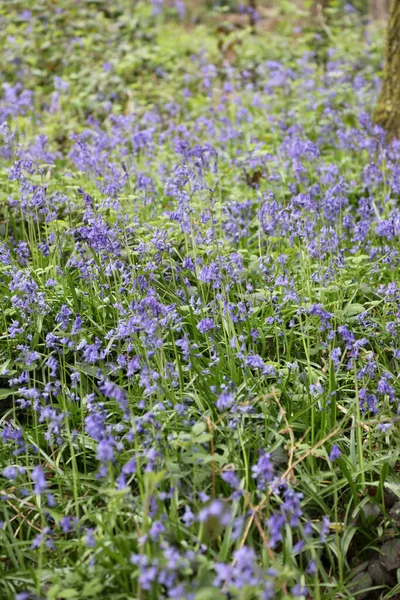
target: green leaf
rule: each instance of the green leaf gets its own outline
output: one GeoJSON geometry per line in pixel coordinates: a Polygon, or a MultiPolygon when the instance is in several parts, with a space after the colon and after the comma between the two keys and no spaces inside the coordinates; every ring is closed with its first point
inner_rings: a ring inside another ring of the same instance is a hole
{"type": "Polygon", "coordinates": [[[351,491],[352,493],[355,504],[356,506],[358,503],[358,497],[357,488],[354,482],[354,473],[350,473],[349,469],[347,468],[345,460],[343,458],[339,458],[337,461],[337,465],[338,465],[341,471],[347,480],[351,491]]]}
{"type": "Polygon", "coordinates": [[[196,437],[202,434],[206,429],[206,424],[202,421],[201,421],[197,423],[192,427],[192,435],[196,437]]]}
{"type": "Polygon", "coordinates": [[[52,517],[56,523],[59,523],[62,519],[64,515],[60,512],[53,509],[47,508],[46,510],[52,517]]]}
{"type": "Polygon", "coordinates": [[[58,593],[58,598],[61,599],[66,599],[75,598],[79,595],[77,590],[76,590],[72,588],[68,588],[58,593]]]}
{"type": "Polygon", "coordinates": [[[94,597],[101,593],[103,589],[103,585],[99,580],[95,580],[93,581],[88,581],[83,588],[82,592],[82,596],[89,597],[94,597]]]}
{"type": "Polygon", "coordinates": [[[209,587],[203,589],[196,593],[195,600],[223,600],[225,597],[220,591],[215,588],[209,587]]]}
{"type": "Polygon", "coordinates": [[[165,470],[156,473],[152,472],[148,472],[144,474],[144,479],[148,487],[148,488],[153,489],[157,487],[165,478],[166,472],[165,470]]]}
{"type": "Polygon", "coordinates": [[[356,304],[351,304],[346,307],[343,312],[345,317],[349,317],[354,316],[361,313],[365,311],[365,307],[363,305],[355,303],[356,304]]]}
{"type": "Polygon", "coordinates": [[[59,584],[55,584],[48,589],[47,592],[46,596],[47,600],[57,600],[59,589],[60,591],[60,586],[59,584]]]}
{"type": "Polygon", "coordinates": [[[341,550],[343,554],[343,556],[346,556],[350,545],[353,538],[357,531],[358,531],[358,527],[353,525],[346,525],[345,529],[344,530],[341,542],[341,550]]]}

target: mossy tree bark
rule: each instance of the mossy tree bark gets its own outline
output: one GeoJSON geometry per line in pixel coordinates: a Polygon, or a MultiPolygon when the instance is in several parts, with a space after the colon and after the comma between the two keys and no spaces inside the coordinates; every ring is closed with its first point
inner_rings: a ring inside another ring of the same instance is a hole
{"type": "Polygon", "coordinates": [[[390,0],[370,0],[369,5],[369,12],[368,10],[370,20],[375,21],[383,21],[387,19],[389,11],[390,5],[390,0]]]}
{"type": "Polygon", "coordinates": [[[386,130],[388,141],[395,139],[400,139],[400,0],[392,0],[390,8],[387,30],[385,61],[383,83],[382,89],[375,115],[375,122],[386,130]]]}

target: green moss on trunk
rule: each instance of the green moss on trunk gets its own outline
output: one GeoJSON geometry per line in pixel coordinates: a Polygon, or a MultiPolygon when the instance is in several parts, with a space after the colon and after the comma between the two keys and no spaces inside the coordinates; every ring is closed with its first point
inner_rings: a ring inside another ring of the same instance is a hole
{"type": "Polygon", "coordinates": [[[383,84],[381,93],[375,115],[375,122],[383,127],[387,132],[387,136],[389,141],[395,138],[400,139],[400,0],[392,0],[390,9],[387,32],[384,74],[383,84]]]}

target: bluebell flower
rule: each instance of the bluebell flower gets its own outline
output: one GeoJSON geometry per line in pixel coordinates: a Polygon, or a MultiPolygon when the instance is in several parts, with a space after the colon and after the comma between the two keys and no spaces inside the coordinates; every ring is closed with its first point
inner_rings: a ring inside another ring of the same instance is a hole
{"type": "Polygon", "coordinates": [[[338,446],[335,444],[333,444],[331,451],[329,455],[329,459],[333,462],[337,460],[341,455],[342,453],[338,446]]]}
{"type": "Polygon", "coordinates": [[[197,328],[201,333],[206,333],[206,332],[215,328],[215,324],[214,319],[210,318],[206,318],[204,319],[203,319],[198,323],[197,328]]]}
{"type": "Polygon", "coordinates": [[[48,486],[45,476],[45,472],[38,464],[33,470],[31,474],[32,481],[34,482],[34,494],[41,494],[47,490],[48,486]]]}

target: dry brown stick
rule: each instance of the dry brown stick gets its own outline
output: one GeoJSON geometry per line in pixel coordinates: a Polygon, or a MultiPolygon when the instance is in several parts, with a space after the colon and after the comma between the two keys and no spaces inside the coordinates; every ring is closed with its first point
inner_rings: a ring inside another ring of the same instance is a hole
{"type": "MultiPolygon", "coordinates": [[[[16,507],[8,500],[7,499],[7,504],[13,508],[16,513],[15,517],[13,517],[10,521],[10,522],[14,519],[18,517],[19,517],[26,522],[34,529],[40,533],[41,533],[41,529],[39,528],[30,521],[29,520],[25,515],[19,511],[17,507],[16,507]]],[[[21,526],[21,523],[14,534],[15,538],[21,526]]]]}
{"type": "MultiPolygon", "coordinates": [[[[312,454],[316,449],[322,445],[329,439],[335,435],[340,431],[339,426],[324,438],[318,442],[311,448],[307,451],[284,472],[281,479],[286,479],[293,469],[299,464],[312,454]]],[[[245,543],[256,515],[265,505],[268,498],[272,493],[272,490],[269,490],[266,496],[253,510],[252,514],[249,518],[248,524],[240,542],[240,547],[243,547],[245,543]]]]}
{"type": "MultiPolygon", "coordinates": [[[[295,442],[293,431],[288,421],[286,414],[286,410],[282,406],[276,394],[274,394],[274,398],[277,403],[279,407],[287,429],[279,433],[282,433],[288,431],[291,443],[289,451],[288,469],[292,472],[292,466],[293,458],[294,454],[295,442]]],[[[293,472],[291,476],[293,478],[293,472]]]]}
{"type": "Polygon", "coordinates": [[[268,553],[270,559],[272,559],[275,557],[274,553],[269,544],[264,530],[263,529],[259,519],[257,515],[255,515],[254,520],[261,537],[264,545],[268,553]]]}
{"type": "MultiPolygon", "coordinates": [[[[341,412],[347,416],[349,412],[347,409],[340,404],[337,403],[336,405],[340,411],[341,412]]],[[[361,421],[360,422],[361,427],[363,427],[365,431],[369,433],[370,431],[370,427],[365,423],[361,421]]]]}
{"type": "Polygon", "coordinates": [[[318,442],[311,448],[304,453],[300,458],[295,461],[291,467],[286,470],[282,476],[282,479],[285,479],[292,469],[305,460],[309,456],[313,454],[317,448],[324,444],[329,439],[334,436],[341,430],[340,427],[338,427],[334,430],[324,438],[318,442]]]}

